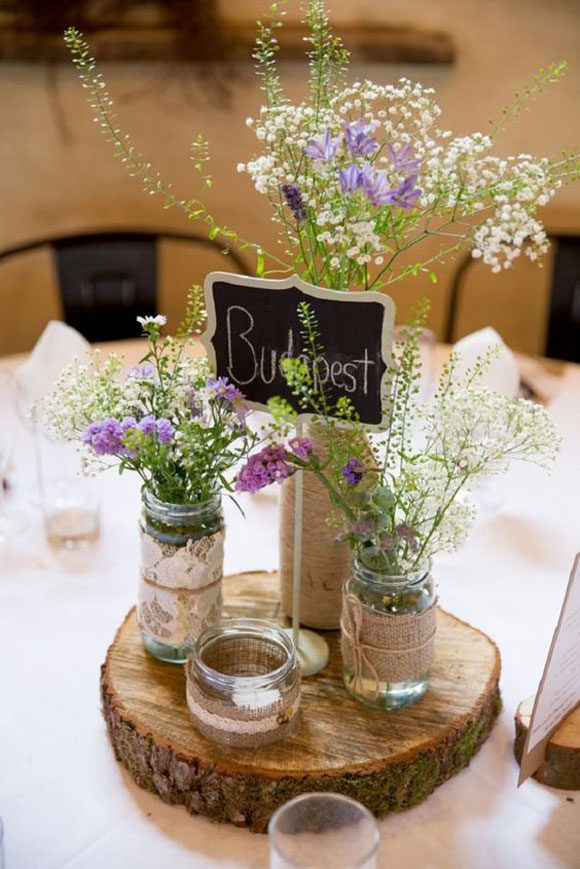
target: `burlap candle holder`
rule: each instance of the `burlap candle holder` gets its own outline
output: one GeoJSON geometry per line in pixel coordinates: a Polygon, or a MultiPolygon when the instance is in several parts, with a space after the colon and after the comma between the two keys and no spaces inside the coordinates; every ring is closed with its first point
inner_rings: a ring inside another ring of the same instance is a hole
{"type": "Polygon", "coordinates": [[[298,723],[300,700],[300,669],[293,642],[290,636],[275,624],[257,619],[233,619],[218,623],[199,638],[186,666],[186,700],[194,726],[210,740],[230,747],[255,748],[285,738],[291,734],[298,723]]]}

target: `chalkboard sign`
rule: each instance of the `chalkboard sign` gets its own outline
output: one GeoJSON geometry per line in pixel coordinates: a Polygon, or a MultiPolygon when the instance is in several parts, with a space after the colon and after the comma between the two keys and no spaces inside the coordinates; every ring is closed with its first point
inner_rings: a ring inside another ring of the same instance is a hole
{"type": "Polygon", "coordinates": [[[204,285],[208,315],[208,326],[203,340],[218,376],[225,376],[245,394],[251,406],[266,410],[267,400],[276,395],[286,398],[296,410],[300,410],[282,375],[280,364],[284,358],[300,357],[303,353],[297,307],[302,300],[308,302],[317,320],[324,354],[313,362],[304,356],[316,384],[323,385],[333,400],[343,395],[350,398],[363,423],[378,425],[382,418],[382,394],[387,385],[387,367],[390,361],[395,307],[391,298],[375,292],[343,292],[314,287],[296,276],[282,280],[270,280],[213,272],[208,275],[204,285]]]}

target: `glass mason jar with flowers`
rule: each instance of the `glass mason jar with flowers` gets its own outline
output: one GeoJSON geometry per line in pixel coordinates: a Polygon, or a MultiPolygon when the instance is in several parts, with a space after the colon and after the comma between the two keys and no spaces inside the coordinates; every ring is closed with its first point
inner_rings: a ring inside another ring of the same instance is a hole
{"type": "Polygon", "coordinates": [[[77,361],[66,369],[41,407],[46,423],[55,435],[68,440],[80,440],[83,446],[83,470],[89,474],[116,465],[120,473],[133,470],[142,479],[141,560],[137,614],[145,648],[160,660],[183,664],[199,635],[221,616],[224,532],[220,492],[231,489],[227,473],[258,441],[246,424],[248,409],[241,392],[224,378],[213,379],[206,359],[188,351],[188,339],[200,329],[204,318],[199,287],[191,295],[186,318],[177,338],[161,336],[164,316],[139,318],[149,347],[140,364],[123,373],[123,360],[113,353],[103,361],[96,352],[87,364],[77,361]]]}
{"type": "MultiPolygon", "coordinates": [[[[431,559],[439,552],[456,550],[466,537],[475,515],[467,494],[484,476],[503,472],[516,459],[550,466],[560,442],[547,410],[529,401],[514,400],[485,388],[480,379],[494,360],[494,348],[465,371],[454,352],[442,371],[434,399],[427,405],[420,405],[418,383],[421,376],[419,337],[428,308],[423,305],[398,346],[380,431],[369,433],[358,421],[347,396],[335,402],[312,377],[313,361],[324,354],[317,325],[306,303],[300,306],[304,342],[312,359],[286,359],[283,364],[287,382],[306,408],[317,415],[317,426],[323,429],[327,450],[320,456],[312,443],[277,443],[275,471],[265,449],[251,457],[238,476],[236,488],[254,490],[299,470],[315,474],[328,491],[331,508],[328,519],[335,526],[339,538],[348,542],[354,553],[352,573],[343,590],[341,637],[344,679],[347,690],[361,702],[382,709],[395,709],[421,699],[427,689],[436,647],[436,595],[430,572],[431,559]]],[[[281,434],[295,423],[296,414],[280,397],[270,403],[281,434]]]]}

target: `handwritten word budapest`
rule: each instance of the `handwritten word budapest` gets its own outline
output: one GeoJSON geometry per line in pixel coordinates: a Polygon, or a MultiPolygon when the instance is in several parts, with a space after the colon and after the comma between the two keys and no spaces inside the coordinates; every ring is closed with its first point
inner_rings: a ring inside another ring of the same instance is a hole
{"type": "Polygon", "coordinates": [[[300,357],[308,366],[315,384],[324,387],[332,397],[347,395],[356,407],[362,421],[377,425],[381,420],[384,379],[391,352],[394,306],[390,298],[377,293],[339,292],[312,286],[295,277],[280,282],[220,273],[211,273],[206,280],[205,289],[208,314],[208,327],[204,340],[218,375],[226,376],[241,389],[255,406],[264,408],[269,398],[276,395],[284,396],[298,411],[298,405],[282,377],[281,365],[282,359],[300,357]],[[305,354],[301,341],[297,304],[307,299],[318,323],[325,354],[313,360],[305,354]]]}

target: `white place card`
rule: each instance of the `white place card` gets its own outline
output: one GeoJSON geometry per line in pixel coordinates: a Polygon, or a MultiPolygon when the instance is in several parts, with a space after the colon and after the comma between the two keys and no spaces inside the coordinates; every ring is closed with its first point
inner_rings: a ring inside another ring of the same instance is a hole
{"type": "Polygon", "coordinates": [[[575,559],[564,600],[539,687],[536,696],[529,727],[521,758],[518,786],[536,771],[545,758],[546,748],[551,737],[566,718],[580,703],[580,552],[575,559]]]}

